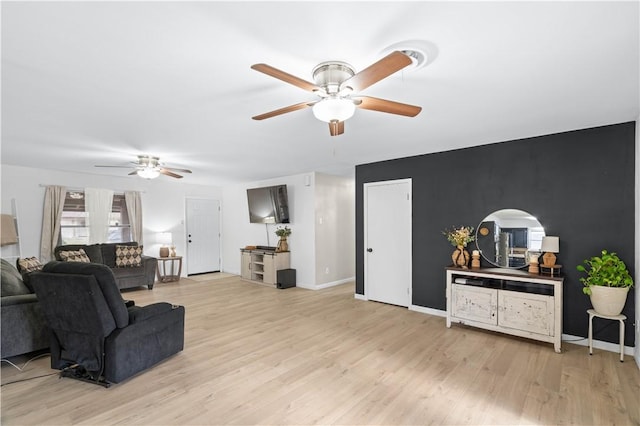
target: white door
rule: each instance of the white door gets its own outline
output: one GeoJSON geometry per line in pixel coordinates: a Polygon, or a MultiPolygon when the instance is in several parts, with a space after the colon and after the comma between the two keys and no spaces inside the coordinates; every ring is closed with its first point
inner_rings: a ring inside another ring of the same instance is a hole
{"type": "Polygon", "coordinates": [[[187,274],[189,275],[220,271],[220,204],[218,200],[202,199],[196,199],[186,198],[187,258],[187,274]]]}
{"type": "Polygon", "coordinates": [[[412,274],[412,192],[411,178],[402,180],[368,183],[364,185],[365,267],[365,295],[367,299],[406,307],[410,305],[412,274]]]}

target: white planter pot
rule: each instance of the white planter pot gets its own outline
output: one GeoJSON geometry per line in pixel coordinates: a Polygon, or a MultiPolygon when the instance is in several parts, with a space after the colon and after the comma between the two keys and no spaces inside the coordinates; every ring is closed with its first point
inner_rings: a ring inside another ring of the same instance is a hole
{"type": "Polygon", "coordinates": [[[629,287],[617,287],[595,286],[591,286],[591,295],[590,297],[592,305],[596,312],[603,315],[613,316],[618,315],[622,312],[625,304],[629,287]]]}

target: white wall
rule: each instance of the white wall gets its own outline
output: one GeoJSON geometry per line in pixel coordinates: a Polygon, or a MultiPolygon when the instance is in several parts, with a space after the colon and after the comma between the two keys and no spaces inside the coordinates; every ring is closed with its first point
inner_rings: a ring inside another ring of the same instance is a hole
{"type": "Polygon", "coordinates": [[[249,219],[246,190],[250,188],[283,184],[287,185],[290,217],[292,233],[288,240],[291,257],[291,268],[296,269],[296,286],[311,289],[317,289],[341,283],[353,279],[355,274],[355,184],[353,179],[314,173],[303,174],[247,183],[223,188],[222,226],[223,230],[223,271],[240,275],[240,249],[248,245],[265,245],[276,246],[278,238],[274,232],[278,225],[250,224],[249,219]],[[323,225],[319,225],[320,218],[323,225]]]}
{"type": "Polygon", "coordinates": [[[296,275],[297,285],[301,287],[312,287],[315,283],[315,249],[313,224],[314,220],[314,190],[313,173],[284,177],[223,187],[222,222],[223,232],[222,236],[223,246],[222,253],[223,271],[240,275],[240,249],[248,245],[264,245],[277,246],[278,237],[274,233],[278,225],[253,224],[249,223],[249,218],[246,189],[250,188],[286,184],[289,204],[290,222],[292,233],[288,239],[289,248],[291,252],[291,268],[296,269],[296,275]]]}
{"type": "Polygon", "coordinates": [[[315,178],[315,231],[316,253],[316,273],[315,282],[317,288],[337,283],[355,279],[355,182],[353,178],[348,178],[316,173],[315,178]]]}
{"type": "MultiPolygon", "coordinates": [[[[61,185],[71,188],[95,187],[112,189],[118,192],[129,190],[141,191],[143,214],[143,241],[145,254],[157,256],[159,247],[155,240],[156,232],[171,231],[174,237],[174,243],[178,255],[186,256],[186,242],[184,226],[186,197],[207,198],[221,200],[222,191],[221,187],[186,184],[180,181],[162,177],[152,180],[145,180],[134,176],[128,177],[113,177],[101,175],[73,173],[6,165],[2,165],[1,178],[1,213],[11,213],[11,200],[15,198],[18,209],[18,215],[22,257],[34,256],[39,257],[42,219],[45,188],[40,185],[61,185]]],[[[187,272],[183,264],[183,276],[187,272]]]]}

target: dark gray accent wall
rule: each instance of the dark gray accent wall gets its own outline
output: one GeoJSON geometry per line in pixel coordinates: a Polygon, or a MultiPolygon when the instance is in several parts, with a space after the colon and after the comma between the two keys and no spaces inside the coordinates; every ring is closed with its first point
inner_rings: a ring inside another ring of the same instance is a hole
{"type": "MultiPolygon", "coordinates": [[[[563,333],[587,337],[589,300],[582,292],[581,275],[575,268],[583,259],[599,254],[602,249],[617,252],[634,275],[634,220],[635,122],[618,124],[399,159],[356,166],[356,293],[364,294],[363,183],[411,177],[413,186],[413,301],[414,305],[442,310],[446,309],[444,268],[450,265],[453,248],[442,234],[443,229],[463,225],[476,227],[484,217],[495,210],[510,208],[525,210],[538,218],[548,235],[560,236],[560,250],[557,263],[562,264],[564,277],[563,333]]],[[[594,339],[618,343],[617,322],[594,319],[594,339]]],[[[634,287],[629,293],[624,313],[627,317],[625,344],[634,347],[633,324],[635,320],[634,287]]],[[[482,267],[491,266],[483,261],[482,267]]]]}

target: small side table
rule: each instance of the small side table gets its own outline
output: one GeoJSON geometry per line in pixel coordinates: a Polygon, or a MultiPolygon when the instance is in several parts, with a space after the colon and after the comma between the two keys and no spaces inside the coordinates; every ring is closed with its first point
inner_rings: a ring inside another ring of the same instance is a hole
{"type": "Polygon", "coordinates": [[[157,258],[157,277],[159,282],[168,282],[177,281],[180,279],[182,266],[182,256],[176,256],[172,257],[161,257],[157,258]],[[167,273],[167,262],[171,262],[170,264],[169,273],[167,273]],[[176,262],[177,264],[177,274],[176,271],[176,262]]]}
{"type": "Polygon", "coordinates": [[[619,321],[619,331],[620,353],[620,362],[624,362],[624,336],[625,326],[624,322],[627,317],[621,314],[613,316],[600,314],[593,309],[590,309],[586,311],[589,315],[589,328],[588,335],[589,353],[591,356],[593,352],[592,345],[592,338],[593,330],[592,323],[593,317],[598,317],[600,318],[619,321]]]}
{"type": "Polygon", "coordinates": [[[562,265],[555,264],[550,266],[542,264],[539,264],[539,268],[541,276],[542,275],[547,275],[552,277],[557,276],[555,277],[560,276],[562,265]]]}

